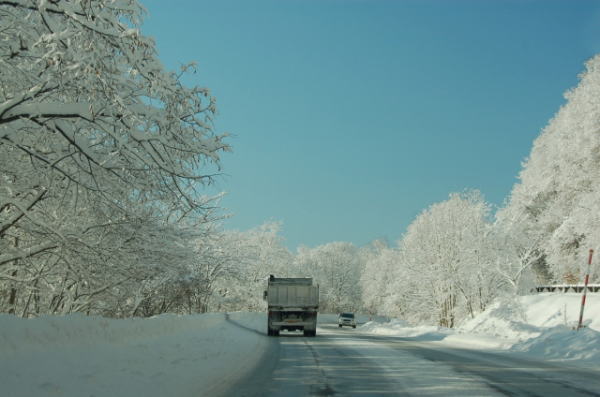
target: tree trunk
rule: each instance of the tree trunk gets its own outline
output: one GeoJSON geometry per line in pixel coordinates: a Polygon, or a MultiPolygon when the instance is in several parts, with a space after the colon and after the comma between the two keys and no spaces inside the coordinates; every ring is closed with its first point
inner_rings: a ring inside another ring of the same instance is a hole
{"type": "MultiPolygon", "coordinates": [[[[17,295],[17,290],[13,282],[12,284],[11,282],[11,288],[10,290],[8,303],[9,307],[8,313],[11,314],[15,314],[16,309],[17,295]]],[[[15,269],[11,275],[12,277],[16,277],[18,273],[19,272],[15,269]]]]}
{"type": "MultiPolygon", "coordinates": [[[[9,302],[8,300],[9,308],[8,313],[11,314],[15,314],[16,312],[17,294],[17,290],[15,285],[15,281],[11,282],[11,287],[9,295],[9,302]]],[[[14,243],[15,248],[18,248],[19,244],[19,238],[15,236],[14,243]]],[[[15,279],[18,273],[18,270],[15,269],[11,275],[15,279]]],[[[15,265],[18,266],[18,260],[15,259],[15,265]]]]}

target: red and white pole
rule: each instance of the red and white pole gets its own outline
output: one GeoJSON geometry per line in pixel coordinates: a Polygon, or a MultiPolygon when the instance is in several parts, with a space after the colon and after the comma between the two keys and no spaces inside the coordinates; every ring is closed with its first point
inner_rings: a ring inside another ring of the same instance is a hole
{"type": "Polygon", "coordinates": [[[585,277],[583,293],[579,319],[577,330],[578,330],[583,327],[582,326],[584,309],[586,299],[587,289],[588,284],[591,265],[593,253],[593,249],[590,249],[589,252],[588,264],[586,273],[585,277]]]}

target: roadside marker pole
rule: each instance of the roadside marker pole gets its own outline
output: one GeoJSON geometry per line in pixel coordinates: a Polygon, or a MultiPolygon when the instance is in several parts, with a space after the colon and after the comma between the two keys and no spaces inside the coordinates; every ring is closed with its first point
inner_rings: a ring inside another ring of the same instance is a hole
{"type": "Polygon", "coordinates": [[[583,291],[582,300],[579,319],[577,330],[578,330],[583,327],[582,323],[583,319],[584,308],[586,299],[587,289],[589,278],[589,276],[591,265],[593,253],[593,249],[589,249],[589,254],[587,270],[584,283],[584,287],[583,291]]]}

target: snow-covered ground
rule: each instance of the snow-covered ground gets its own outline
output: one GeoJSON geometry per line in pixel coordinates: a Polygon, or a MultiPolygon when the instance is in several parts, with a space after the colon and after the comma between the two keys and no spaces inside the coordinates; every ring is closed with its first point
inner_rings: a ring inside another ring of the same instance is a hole
{"type": "Polygon", "coordinates": [[[530,355],[535,359],[566,361],[576,364],[600,366],[600,293],[588,294],[584,311],[584,327],[576,331],[581,305],[581,293],[542,293],[509,300],[498,300],[484,312],[455,329],[429,326],[420,326],[414,327],[401,320],[392,320],[386,323],[376,322],[369,322],[360,328],[363,332],[414,338],[418,340],[431,341],[450,346],[465,348],[500,350],[530,355]]]}
{"type": "Polygon", "coordinates": [[[0,395],[4,397],[63,396],[83,397],[152,396],[195,396],[210,395],[210,389],[218,387],[223,379],[240,376],[259,359],[269,340],[262,333],[266,319],[255,313],[233,313],[230,317],[253,329],[261,329],[261,334],[249,332],[226,321],[226,314],[210,314],[186,316],[163,315],[148,319],[116,320],[78,315],[59,317],[46,316],[27,320],[0,314],[0,395]]]}
{"type": "MultiPolygon", "coordinates": [[[[27,320],[8,315],[0,315],[0,381],[2,396],[11,397],[24,396],[163,396],[167,395],[188,396],[209,395],[228,379],[241,377],[255,365],[273,338],[265,337],[265,313],[215,313],[189,316],[164,315],[148,319],[115,320],[77,315],[61,317],[46,316],[27,320]]],[[[437,327],[412,327],[400,320],[387,321],[378,319],[359,326],[356,332],[399,336],[464,348],[502,350],[545,360],[562,360],[596,366],[600,366],[600,294],[589,294],[584,317],[586,327],[576,332],[572,328],[577,322],[581,300],[580,293],[530,295],[511,301],[497,302],[485,312],[453,331],[437,327]]],[[[335,322],[335,315],[321,315],[320,322],[335,322]]]]}

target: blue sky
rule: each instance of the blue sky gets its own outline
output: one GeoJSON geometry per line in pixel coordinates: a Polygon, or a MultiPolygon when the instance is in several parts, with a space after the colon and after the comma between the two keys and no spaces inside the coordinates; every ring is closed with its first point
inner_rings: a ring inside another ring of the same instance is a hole
{"type": "Polygon", "coordinates": [[[198,61],[198,73],[186,78],[186,84],[207,86],[216,97],[219,113],[215,124],[217,132],[229,132],[233,153],[222,156],[224,176],[216,188],[228,192],[222,203],[233,216],[225,222],[225,228],[245,230],[271,220],[281,221],[287,246],[293,250],[300,245],[314,246],[334,241],[348,241],[361,246],[381,237],[395,244],[415,217],[431,204],[445,200],[451,192],[478,188],[490,203],[500,207],[509,194],[535,137],[564,102],[563,92],[576,85],[585,60],[600,52],[600,1],[572,0],[458,0],[251,0],[187,1],[141,0],[148,12],[141,32],[155,38],[161,59],[170,70],[190,61],[198,61]]]}

